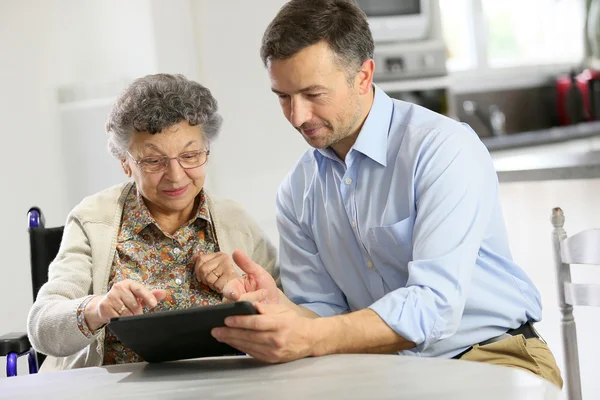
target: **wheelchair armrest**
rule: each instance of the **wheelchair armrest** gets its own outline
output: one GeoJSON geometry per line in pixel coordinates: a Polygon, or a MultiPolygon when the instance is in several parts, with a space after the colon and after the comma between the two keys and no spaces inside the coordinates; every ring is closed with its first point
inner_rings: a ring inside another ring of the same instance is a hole
{"type": "Polygon", "coordinates": [[[10,353],[14,353],[21,354],[31,349],[31,345],[29,341],[26,333],[18,332],[20,333],[14,332],[0,336],[0,356],[6,356],[10,353]]]}

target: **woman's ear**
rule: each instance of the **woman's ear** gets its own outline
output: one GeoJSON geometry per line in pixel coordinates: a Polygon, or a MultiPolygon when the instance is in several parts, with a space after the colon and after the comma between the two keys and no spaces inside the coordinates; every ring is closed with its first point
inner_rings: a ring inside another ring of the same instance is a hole
{"type": "Polygon", "coordinates": [[[127,177],[131,177],[132,173],[131,169],[125,158],[121,160],[121,165],[122,169],[127,176],[127,177]]]}

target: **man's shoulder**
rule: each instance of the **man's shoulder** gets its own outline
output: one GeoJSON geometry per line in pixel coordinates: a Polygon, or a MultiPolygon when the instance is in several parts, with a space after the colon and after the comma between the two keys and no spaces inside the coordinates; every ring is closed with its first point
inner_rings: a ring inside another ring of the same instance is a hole
{"type": "Polygon", "coordinates": [[[318,151],[313,148],[309,148],[299,159],[289,172],[283,182],[283,184],[289,183],[295,186],[306,186],[311,181],[312,177],[318,168],[318,164],[316,152],[318,151]]]}
{"type": "Polygon", "coordinates": [[[392,123],[392,129],[391,134],[397,136],[400,140],[402,144],[401,148],[407,152],[416,156],[421,152],[439,147],[443,143],[449,139],[456,142],[468,142],[473,140],[480,141],[476,133],[466,124],[435,112],[415,104],[408,105],[402,101],[403,104],[396,103],[396,105],[401,111],[396,114],[392,123]]]}

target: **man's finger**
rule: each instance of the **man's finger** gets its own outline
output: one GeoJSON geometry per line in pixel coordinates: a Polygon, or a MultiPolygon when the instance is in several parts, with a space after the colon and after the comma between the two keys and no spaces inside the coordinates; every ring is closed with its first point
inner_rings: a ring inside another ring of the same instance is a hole
{"type": "Polygon", "coordinates": [[[240,329],[234,329],[226,327],[212,328],[211,335],[219,341],[228,343],[231,341],[240,341],[266,347],[272,347],[272,340],[269,335],[273,333],[269,332],[256,331],[240,329]]]}
{"type": "Polygon", "coordinates": [[[272,363],[277,362],[272,360],[274,358],[265,352],[269,350],[265,346],[248,342],[241,340],[229,340],[231,341],[223,342],[228,344],[232,347],[239,350],[256,359],[267,362],[272,363]]]}
{"type": "Polygon", "coordinates": [[[279,304],[270,304],[262,302],[257,302],[253,303],[253,305],[257,310],[260,314],[277,314],[289,311],[290,310],[287,306],[279,304]]]}
{"type": "Polygon", "coordinates": [[[267,291],[262,289],[260,290],[242,294],[237,300],[238,301],[246,301],[252,303],[252,304],[257,303],[263,302],[266,300],[267,296],[267,291]]]}
{"type": "Polygon", "coordinates": [[[249,331],[262,332],[275,330],[278,326],[277,321],[273,318],[268,316],[260,315],[247,315],[245,316],[237,316],[227,317],[225,320],[225,325],[230,328],[243,329],[249,331]]]}
{"type": "Polygon", "coordinates": [[[255,263],[242,251],[238,249],[233,251],[232,256],[233,260],[239,267],[243,272],[249,275],[257,275],[266,271],[259,265],[255,263]]]}

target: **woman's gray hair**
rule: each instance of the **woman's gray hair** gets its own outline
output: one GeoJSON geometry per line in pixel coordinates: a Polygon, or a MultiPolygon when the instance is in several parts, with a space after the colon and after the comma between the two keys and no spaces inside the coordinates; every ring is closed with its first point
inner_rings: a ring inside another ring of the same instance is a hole
{"type": "Polygon", "coordinates": [[[106,131],[109,137],[108,146],[112,155],[119,159],[123,159],[131,141],[132,135],[136,132],[160,133],[162,130],[185,120],[192,126],[200,125],[204,133],[207,144],[218,135],[222,122],[222,118],[218,113],[218,105],[210,90],[198,83],[187,79],[182,75],[157,74],[143,77],[136,80],[126,89],[114,103],[106,123],[106,131]]]}

